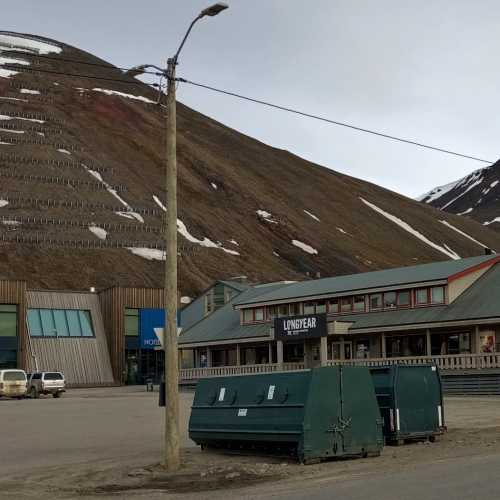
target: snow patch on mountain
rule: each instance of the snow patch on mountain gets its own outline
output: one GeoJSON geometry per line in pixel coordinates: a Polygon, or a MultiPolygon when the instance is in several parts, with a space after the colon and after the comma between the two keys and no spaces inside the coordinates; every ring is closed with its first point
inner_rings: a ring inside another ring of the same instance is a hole
{"type": "Polygon", "coordinates": [[[307,210],[304,209],[303,211],[309,216],[318,222],[321,222],[319,218],[318,217],[307,210]]]}
{"type": "Polygon", "coordinates": [[[385,211],[374,204],[371,203],[359,196],[359,198],[362,202],[373,210],[382,215],[386,218],[414,236],[422,241],[429,246],[437,250],[446,255],[452,259],[456,260],[460,259],[460,256],[446,245],[442,246],[432,241],[410,225],[401,219],[385,211]]]}
{"type": "Polygon", "coordinates": [[[165,260],[165,251],[161,250],[141,247],[128,247],[127,249],[135,255],[144,258],[148,260],[157,260],[161,261],[165,260]]]}
{"type": "Polygon", "coordinates": [[[12,120],[16,120],[27,121],[35,123],[44,124],[45,120],[36,119],[30,118],[19,117],[17,116],[13,117],[8,115],[4,115],[0,114],[0,120],[8,121],[12,120]]]}
{"type": "Polygon", "coordinates": [[[17,134],[23,134],[26,132],[23,130],[16,130],[0,128],[0,132],[10,133],[17,134]]]}
{"type": "Polygon", "coordinates": [[[58,54],[62,52],[62,48],[54,44],[33,39],[23,36],[17,36],[13,34],[0,34],[0,49],[12,51],[16,51],[41,54],[47,54],[54,53],[58,54]]]}
{"type": "Polygon", "coordinates": [[[473,210],[473,208],[471,207],[466,210],[462,212],[455,214],[458,215],[465,215],[471,213],[473,210]]]}
{"type": "Polygon", "coordinates": [[[292,240],[292,244],[305,252],[309,254],[314,255],[318,254],[317,250],[311,246],[298,240],[293,239],[295,240],[292,240]]]}
{"type": "Polygon", "coordinates": [[[211,187],[215,190],[219,189],[218,188],[218,186],[213,182],[211,182],[211,187]]]}
{"type": "Polygon", "coordinates": [[[65,149],[59,148],[61,149],[57,149],[58,152],[68,155],[71,155],[71,152],[65,149]]]}
{"type": "Polygon", "coordinates": [[[6,200],[2,199],[0,199],[0,208],[2,208],[8,205],[10,203],[6,200]]]}
{"type": "Polygon", "coordinates": [[[156,104],[156,102],[143,96],[138,96],[108,89],[96,88],[91,89],[95,92],[98,92],[103,93],[109,96],[116,96],[128,99],[136,100],[147,103],[156,104]]]}
{"type": "Polygon", "coordinates": [[[257,210],[256,212],[259,217],[270,223],[277,224],[278,224],[278,221],[274,220],[272,215],[271,213],[266,211],[267,210],[257,210]]]}
{"type": "Polygon", "coordinates": [[[90,231],[101,240],[106,240],[108,234],[106,230],[95,225],[90,225],[89,228],[90,231]]]}
{"type": "Polygon", "coordinates": [[[465,237],[466,238],[472,241],[483,248],[487,248],[488,246],[482,243],[475,239],[471,236],[453,225],[452,224],[445,220],[440,220],[439,222],[446,226],[465,237]]]}
{"type": "Polygon", "coordinates": [[[133,208],[120,196],[118,194],[116,190],[112,188],[113,187],[104,180],[99,172],[92,170],[82,163],[82,165],[86,171],[96,179],[103,184],[107,191],[119,201],[123,206],[127,208],[127,211],[121,212],[116,212],[117,215],[125,216],[128,218],[133,218],[137,220],[141,223],[145,223],[143,217],[139,214],[133,211],[133,208]],[[128,215],[123,215],[126,213],[128,215]]]}

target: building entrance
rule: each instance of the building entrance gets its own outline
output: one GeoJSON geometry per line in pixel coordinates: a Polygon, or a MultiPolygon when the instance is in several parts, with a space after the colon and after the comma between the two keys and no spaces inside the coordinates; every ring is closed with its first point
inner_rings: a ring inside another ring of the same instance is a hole
{"type": "Polygon", "coordinates": [[[149,350],[134,349],[126,351],[126,361],[125,365],[126,369],[125,378],[125,383],[128,385],[145,384],[147,379],[151,378],[155,384],[159,384],[164,372],[164,352],[161,350],[149,350]]]}

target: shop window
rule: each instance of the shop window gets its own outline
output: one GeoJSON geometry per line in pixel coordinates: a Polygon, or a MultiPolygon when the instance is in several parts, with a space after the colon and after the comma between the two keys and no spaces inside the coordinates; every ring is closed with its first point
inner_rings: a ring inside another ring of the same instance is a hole
{"type": "Polygon", "coordinates": [[[34,337],[94,337],[93,326],[90,311],[84,310],[44,309],[30,309],[28,312],[28,322],[30,335],[34,337]]]}
{"type": "Polygon", "coordinates": [[[436,287],[432,287],[431,290],[431,302],[434,304],[440,304],[444,303],[445,299],[444,294],[444,287],[440,286],[436,287]]]}
{"type": "Polygon", "coordinates": [[[314,314],[315,312],[315,303],[313,302],[305,302],[304,305],[304,314],[314,314]]]}
{"type": "Polygon", "coordinates": [[[444,355],[463,354],[470,353],[471,351],[470,333],[464,332],[465,333],[435,334],[431,335],[431,351],[432,355],[444,355]]]}
{"type": "Polygon", "coordinates": [[[341,312],[351,312],[352,310],[352,297],[344,297],[340,299],[340,304],[341,312]]]}
{"type": "Polygon", "coordinates": [[[370,295],[369,303],[370,305],[370,310],[375,310],[380,309],[383,307],[382,298],[382,294],[380,293],[376,293],[378,294],[374,294],[370,295]]]}
{"type": "Polygon", "coordinates": [[[363,339],[361,340],[357,340],[356,343],[356,351],[355,355],[357,359],[365,359],[369,358],[370,354],[370,343],[369,339],[363,339]]]}
{"type": "Polygon", "coordinates": [[[17,367],[17,350],[0,350],[0,369],[13,369],[17,367]]]}
{"type": "Polygon", "coordinates": [[[387,292],[385,293],[384,294],[384,308],[395,308],[397,304],[397,296],[396,292],[387,292]]]}
{"type": "Polygon", "coordinates": [[[326,313],[326,301],[322,300],[323,301],[318,301],[316,304],[316,312],[317,314],[322,313],[326,313]]]}
{"type": "Polygon", "coordinates": [[[417,289],[415,294],[416,300],[416,304],[419,305],[427,304],[428,302],[428,291],[427,287],[422,289],[417,289]]]}
{"type": "Polygon", "coordinates": [[[409,289],[408,291],[402,291],[398,292],[398,305],[399,307],[403,307],[410,306],[411,304],[411,297],[409,289]]]}
{"type": "Polygon", "coordinates": [[[139,309],[135,309],[125,308],[125,318],[124,327],[126,336],[139,336],[139,309]]]}
{"type": "Polygon", "coordinates": [[[255,321],[263,321],[264,319],[264,309],[262,308],[255,308],[254,311],[254,317],[255,321]]]}
{"type": "Polygon", "coordinates": [[[386,344],[386,353],[387,357],[397,357],[420,356],[424,356],[426,353],[426,339],[425,335],[409,335],[407,336],[401,336],[387,337],[385,338],[386,344]]]}
{"type": "Polygon", "coordinates": [[[329,300],[328,307],[328,312],[335,314],[337,314],[339,311],[339,301],[337,298],[333,298],[329,300]]]}
{"type": "Polygon", "coordinates": [[[365,310],[365,296],[363,295],[359,295],[354,297],[354,311],[357,312],[364,312],[365,310]]]}
{"type": "Polygon", "coordinates": [[[16,337],[17,333],[17,305],[0,305],[0,337],[16,337]]]}

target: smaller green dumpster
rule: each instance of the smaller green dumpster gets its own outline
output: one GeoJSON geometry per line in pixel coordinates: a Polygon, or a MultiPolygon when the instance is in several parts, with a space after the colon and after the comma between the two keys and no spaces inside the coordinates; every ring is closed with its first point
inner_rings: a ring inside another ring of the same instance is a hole
{"type": "Polygon", "coordinates": [[[384,424],[383,428],[386,442],[394,444],[402,444],[404,440],[421,439],[428,439],[432,441],[445,430],[441,381],[438,368],[433,365],[388,365],[370,368],[377,398],[384,424]]]}
{"type": "Polygon", "coordinates": [[[197,386],[189,423],[189,435],[192,440],[203,447],[228,448],[234,450],[255,450],[281,454],[286,453],[295,456],[302,462],[308,463],[331,457],[379,455],[383,445],[382,422],[369,370],[364,367],[322,367],[309,370],[243,376],[221,377],[200,380],[197,386]]]}

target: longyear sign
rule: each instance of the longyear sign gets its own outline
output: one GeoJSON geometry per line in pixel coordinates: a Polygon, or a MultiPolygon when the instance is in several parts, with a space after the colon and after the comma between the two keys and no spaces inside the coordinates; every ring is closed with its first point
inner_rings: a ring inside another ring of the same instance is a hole
{"type": "Polygon", "coordinates": [[[312,315],[308,315],[288,317],[283,317],[275,318],[274,323],[275,339],[280,340],[301,340],[311,338],[319,338],[327,335],[327,321],[326,314],[316,314],[312,315]]]}

